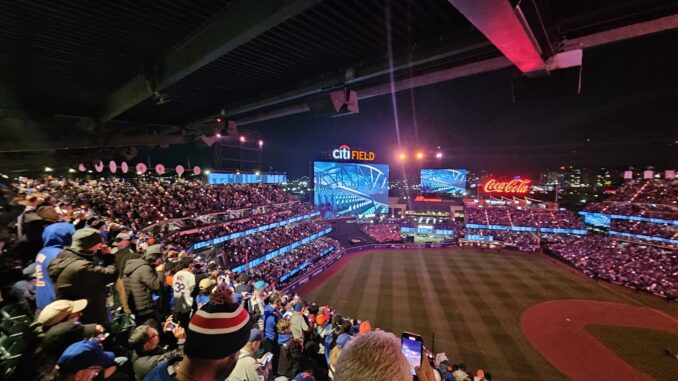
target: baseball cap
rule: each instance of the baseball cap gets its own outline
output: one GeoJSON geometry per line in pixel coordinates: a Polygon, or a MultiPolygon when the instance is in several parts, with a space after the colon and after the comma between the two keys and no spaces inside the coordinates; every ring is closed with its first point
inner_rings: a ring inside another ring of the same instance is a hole
{"type": "Polygon", "coordinates": [[[58,359],[57,364],[60,370],[66,373],[73,374],[81,370],[94,366],[99,366],[103,368],[108,368],[116,364],[114,361],[115,356],[113,352],[104,352],[98,341],[80,341],[69,346],[58,359]]]}
{"type": "Polygon", "coordinates": [[[336,345],[342,348],[349,342],[352,338],[349,334],[343,333],[339,335],[336,340],[336,345]]]}
{"type": "Polygon", "coordinates": [[[310,373],[306,372],[302,372],[302,373],[297,374],[293,381],[314,381],[316,380],[310,373]]]}
{"type": "Polygon", "coordinates": [[[203,278],[199,283],[199,289],[203,290],[209,288],[212,283],[212,279],[208,278],[203,278]]]}
{"type": "Polygon", "coordinates": [[[251,342],[262,342],[264,339],[263,335],[261,331],[257,329],[251,329],[249,339],[248,341],[251,342]]]}
{"type": "Polygon", "coordinates": [[[121,232],[115,237],[115,241],[119,242],[122,241],[126,240],[130,240],[132,239],[132,235],[130,233],[126,232],[121,232]]]}
{"type": "Polygon", "coordinates": [[[70,314],[82,311],[87,307],[88,301],[85,299],[81,299],[73,301],[61,299],[53,302],[46,306],[40,313],[38,317],[37,322],[41,323],[46,326],[51,326],[61,321],[70,314]]]}
{"type": "Polygon", "coordinates": [[[269,284],[263,281],[259,280],[254,285],[254,289],[256,290],[260,290],[269,286],[269,284]]]}

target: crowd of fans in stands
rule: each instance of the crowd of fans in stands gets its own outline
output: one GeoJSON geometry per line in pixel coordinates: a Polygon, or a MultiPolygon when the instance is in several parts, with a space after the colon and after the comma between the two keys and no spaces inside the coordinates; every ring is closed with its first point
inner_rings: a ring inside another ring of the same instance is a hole
{"type": "Polygon", "coordinates": [[[592,203],[587,205],[585,211],[609,214],[636,216],[674,220],[678,220],[678,179],[668,180],[631,180],[627,181],[611,196],[603,202],[592,203]]]}
{"type": "Polygon", "coordinates": [[[189,247],[194,244],[238,232],[247,230],[251,228],[282,221],[306,214],[310,213],[314,210],[309,204],[298,203],[286,204],[284,209],[277,211],[268,209],[266,214],[256,214],[243,218],[204,227],[177,232],[163,239],[164,242],[170,244],[177,244],[185,247],[189,247]]]}
{"type": "Polygon", "coordinates": [[[532,232],[525,232],[505,230],[474,229],[466,229],[466,233],[472,235],[489,236],[493,237],[493,241],[498,241],[505,245],[514,247],[521,251],[537,251],[539,248],[539,238],[537,234],[532,232]]]}
{"type": "Polygon", "coordinates": [[[636,221],[613,219],[611,222],[611,230],[630,233],[670,239],[678,240],[678,225],[661,224],[642,221],[636,221]]]}
{"type": "Polygon", "coordinates": [[[566,235],[549,235],[544,238],[547,249],[560,257],[590,277],[598,279],[602,279],[636,289],[643,290],[674,300],[678,297],[678,253],[674,250],[669,250],[644,244],[628,242],[624,240],[615,240],[612,236],[602,235],[588,235],[579,237],[566,235]]]}
{"type": "Polygon", "coordinates": [[[581,220],[577,215],[570,211],[564,210],[544,210],[533,208],[522,208],[514,207],[494,206],[486,207],[468,207],[464,209],[466,223],[486,225],[493,225],[552,228],[585,229],[585,227],[581,220]]]}
{"type": "MultiPolygon", "coordinates": [[[[341,317],[331,307],[314,305],[279,291],[281,276],[305,263],[310,264],[294,276],[300,276],[331,255],[320,257],[327,249],[342,250],[338,242],[325,236],[249,269],[252,276],[233,273],[184,250],[185,241],[162,242],[171,235],[153,235],[138,229],[159,219],[183,217],[187,215],[287,202],[291,199],[272,186],[208,186],[192,181],[153,180],[123,181],[25,181],[16,190],[1,184],[0,213],[1,289],[4,306],[0,311],[0,379],[51,380],[131,379],[262,380],[283,379],[306,380],[411,380],[409,365],[401,352],[399,340],[389,332],[372,331],[369,323],[341,317]]],[[[305,221],[227,242],[226,256],[232,264],[242,264],[245,251],[250,260],[321,230],[328,226],[319,221],[305,221]]],[[[421,380],[435,380],[434,371],[447,380],[492,380],[489,374],[479,370],[473,378],[462,364],[453,366],[444,356],[437,356],[436,371],[426,361],[417,372],[421,380]]]]}
{"type": "Polygon", "coordinates": [[[327,229],[330,225],[320,220],[310,220],[283,226],[249,235],[225,242],[225,244],[219,246],[219,251],[223,256],[229,269],[245,264],[246,261],[251,261],[323,230],[327,229]]]}
{"type": "Polygon", "coordinates": [[[402,239],[401,235],[400,230],[401,225],[393,223],[366,223],[360,225],[361,231],[378,243],[401,241],[402,239]]]}

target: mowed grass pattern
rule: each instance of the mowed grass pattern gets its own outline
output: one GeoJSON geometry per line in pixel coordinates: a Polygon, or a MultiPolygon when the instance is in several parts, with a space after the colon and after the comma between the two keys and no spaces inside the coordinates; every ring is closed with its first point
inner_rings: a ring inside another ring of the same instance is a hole
{"type": "Polygon", "coordinates": [[[404,330],[421,334],[427,347],[432,348],[432,332],[435,332],[435,351],[445,351],[453,363],[464,362],[473,373],[477,367],[488,370],[499,380],[523,380],[527,379],[562,380],[568,379],[545,360],[524,337],[520,327],[521,314],[527,307],[544,301],[562,299],[582,299],[601,300],[641,305],[634,296],[617,292],[564,270],[541,257],[523,254],[484,252],[472,250],[396,250],[370,253],[354,257],[351,262],[327,281],[304,296],[307,300],[335,306],[342,315],[371,321],[373,326],[399,334],[404,330]]]}

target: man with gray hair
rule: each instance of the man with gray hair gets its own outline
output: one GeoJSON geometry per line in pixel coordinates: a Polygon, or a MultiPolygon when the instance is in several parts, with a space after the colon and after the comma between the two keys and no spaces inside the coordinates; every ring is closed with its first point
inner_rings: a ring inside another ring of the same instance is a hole
{"type": "Polygon", "coordinates": [[[390,333],[382,331],[376,331],[357,336],[347,344],[338,360],[333,381],[411,381],[412,377],[408,361],[402,353],[400,340],[390,333]]]}

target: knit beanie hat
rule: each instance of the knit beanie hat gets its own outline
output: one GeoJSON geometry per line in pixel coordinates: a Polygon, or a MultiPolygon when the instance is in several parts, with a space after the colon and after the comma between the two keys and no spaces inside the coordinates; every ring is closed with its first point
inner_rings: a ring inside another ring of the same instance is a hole
{"type": "Polygon", "coordinates": [[[250,334],[249,315],[246,309],[240,304],[232,302],[233,293],[225,284],[218,284],[210,297],[210,301],[197,311],[189,323],[186,341],[184,347],[184,352],[187,356],[205,359],[223,359],[238,351],[248,342],[250,334]]]}
{"type": "Polygon", "coordinates": [[[81,252],[85,252],[97,244],[101,243],[102,239],[101,235],[99,231],[95,229],[86,227],[78,230],[73,234],[71,247],[74,251],[81,252]]]}

